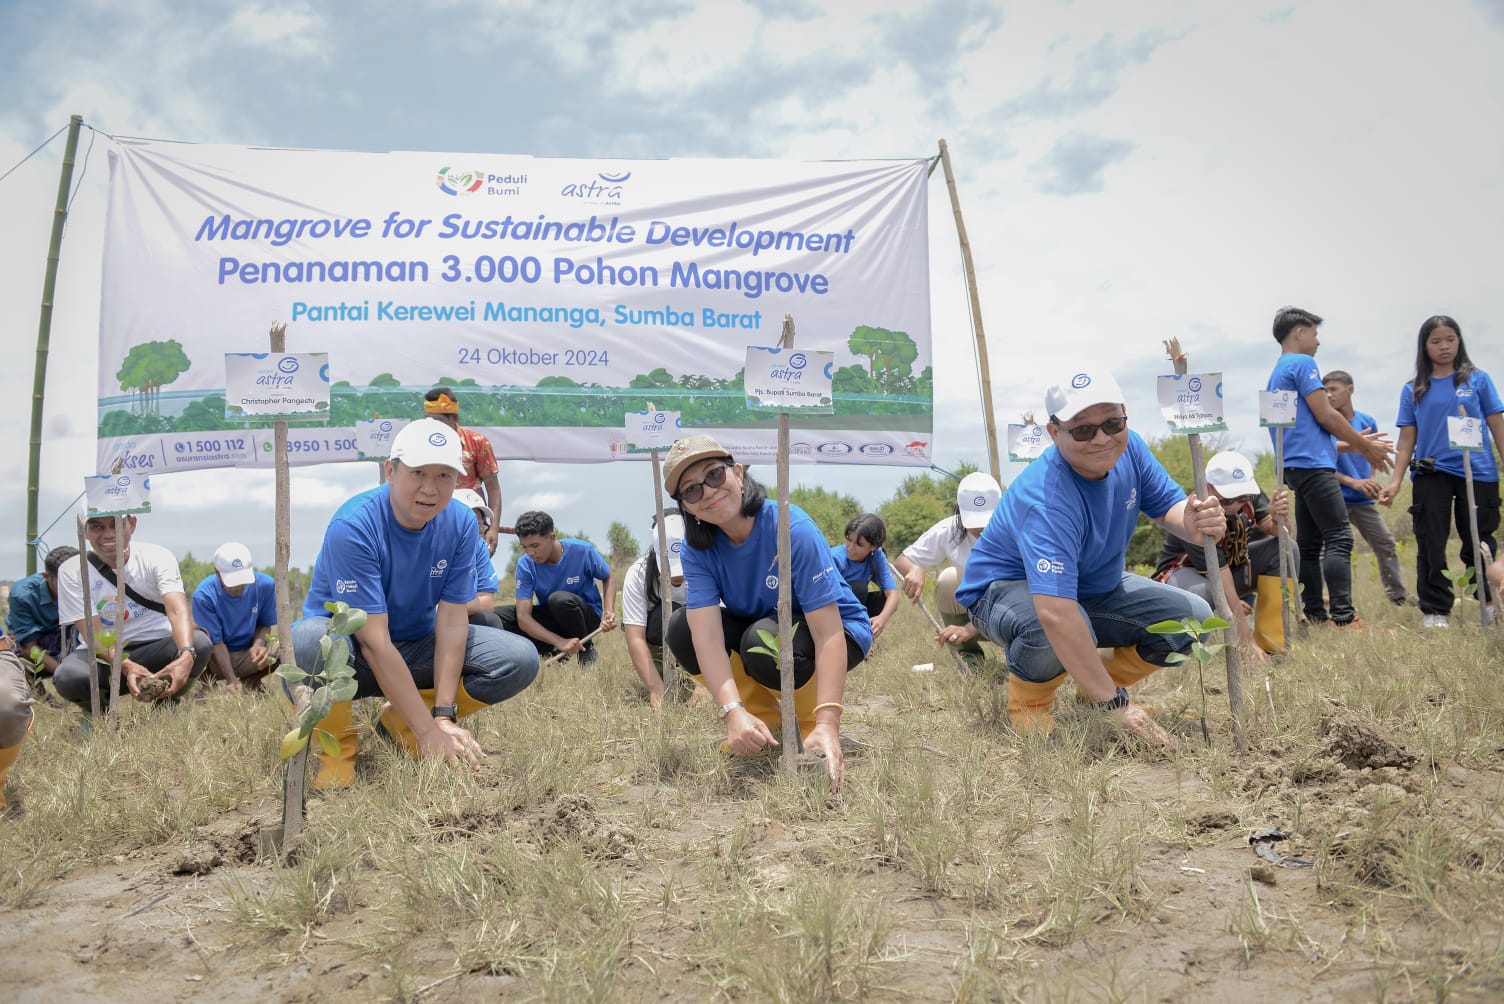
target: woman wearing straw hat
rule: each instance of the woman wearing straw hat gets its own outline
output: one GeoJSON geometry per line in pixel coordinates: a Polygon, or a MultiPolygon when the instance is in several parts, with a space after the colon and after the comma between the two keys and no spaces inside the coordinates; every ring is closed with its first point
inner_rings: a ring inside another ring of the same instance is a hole
{"type": "MultiPolygon", "coordinates": [[[[775,736],[781,728],[779,661],[767,651],[761,632],[776,635],[778,594],[777,505],[712,436],[696,435],[678,439],[669,451],[664,472],[665,488],[687,515],[682,563],[688,587],[687,605],[670,620],[668,645],[689,674],[700,676],[720,709],[727,731],[724,748],[735,755],[750,755],[778,744],[775,736]]],[[[846,673],[864,659],[872,641],[868,613],[834,569],[828,545],[814,522],[798,506],[789,506],[795,704],[805,750],[825,755],[832,791],[839,790],[845,774],[839,736],[846,673]]]]}

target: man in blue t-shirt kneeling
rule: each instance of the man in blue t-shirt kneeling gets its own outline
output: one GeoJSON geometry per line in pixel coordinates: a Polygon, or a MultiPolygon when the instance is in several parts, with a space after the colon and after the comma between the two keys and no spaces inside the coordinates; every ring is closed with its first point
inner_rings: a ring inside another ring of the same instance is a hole
{"type": "Polygon", "coordinates": [[[1187,498],[1137,434],[1128,429],[1124,396],[1113,375],[1103,370],[1081,370],[1047,388],[1046,403],[1052,446],[1011,483],[971,552],[956,597],[984,636],[1006,649],[1009,720],[1020,733],[1048,731],[1053,725],[1050,709],[1055,691],[1069,674],[1086,700],[1111,713],[1123,729],[1150,741],[1173,746],[1176,741],[1131,700],[1126,689],[1164,666],[1174,652],[1188,652],[1191,639],[1183,635],[1152,635],[1149,625],[1168,619],[1211,617],[1208,603],[1195,595],[1126,571],[1126,552],[1141,510],[1168,532],[1199,543],[1204,533],[1220,540],[1227,528],[1219,501],[1187,498]],[[1098,646],[1113,650],[1104,658],[1098,646]]]}
{"type": "MultiPolygon", "coordinates": [[[[464,471],[459,437],[446,424],[429,418],[411,423],[395,437],[387,467],[387,484],[349,499],[330,520],[300,619],[290,629],[297,665],[310,672],[319,670],[319,643],[330,627],[325,602],[342,601],[367,613],[367,620],[350,640],[357,685],[356,698],[381,695],[388,701],[380,716],[381,728],[409,754],[477,765],[484,753],[469,731],[457,724],[464,716],[517,695],[537,677],[538,659],[534,648],[500,629],[469,624],[466,604],[476,595],[475,519],[465,505],[453,499],[456,481],[464,471]]],[[[337,702],[319,726],[340,741],[339,757],[321,755],[316,788],[343,787],[352,783],[358,749],[350,701],[337,702]]]]}
{"type": "Polygon", "coordinates": [[[516,602],[497,610],[507,630],[530,639],[541,654],[576,654],[582,666],[594,663],[598,655],[593,642],[584,640],[598,630],[609,631],[618,623],[614,610],[617,587],[613,572],[603,556],[587,541],[572,538],[558,539],[552,517],[547,512],[529,511],[518,518],[515,529],[524,553],[518,560],[514,574],[516,602]]]}
{"type": "Polygon", "coordinates": [[[237,542],[226,542],[215,551],[212,560],[215,572],[199,583],[190,600],[194,623],[207,633],[213,646],[210,660],[232,693],[239,693],[245,686],[258,691],[265,677],[279,665],[276,651],[267,644],[268,633],[277,625],[277,609],[274,580],[268,575],[254,569],[249,548],[237,542]]]}

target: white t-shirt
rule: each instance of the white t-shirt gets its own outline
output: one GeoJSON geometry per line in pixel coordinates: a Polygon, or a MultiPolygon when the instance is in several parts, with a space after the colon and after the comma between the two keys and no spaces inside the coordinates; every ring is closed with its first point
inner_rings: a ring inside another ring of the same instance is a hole
{"type": "Polygon", "coordinates": [[[940,567],[942,560],[946,560],[963,573],[976,539],[967,531],[958,539],[956,535],[956,517],[948,517],[923,532],[902,554],[910,562],[919,567],[932,570],[940,567]]]}
{"type": "MultiPolygon", "coordinates": [[[[646,627],[648,614],[648,570],[647,555],[643,554],[631,565],[626,573],[622,597],[622,624],[646,627]]],[[[684,606],[687,598],[687,582],[671,588],[671,598],[676,609],[684,606]]]]}
{"type": "MultiPolygon", "coordinates": [[[[60,625],[70,625],[85,618],[80,572],[80,564],[88,568],[91,601],[106,627],[113,627],[116,614],[116,587],[108,582],[91,563],[80,558],[66,561],[59,569],[57,605],[60,625]]],[[[178,561],[170,551],[158,545],[132,541],[123,579],[135,592],[147,599],[161,603],[168,592],[184,592],[178,561]]],[[[151,641],[172,635],[172,627],[166,615],[149,610],[126,597],[126,616],[122,641],[127,643],[151,641]]]]}

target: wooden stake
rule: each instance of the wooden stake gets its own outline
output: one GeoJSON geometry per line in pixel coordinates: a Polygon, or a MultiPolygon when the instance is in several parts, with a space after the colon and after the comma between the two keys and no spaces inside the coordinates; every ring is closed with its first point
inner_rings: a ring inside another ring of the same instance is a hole
{"type": "Polygon", "coordinates": [[[991,476],[1001,484],[1000,460],[990,381],[990,371],[976,278],[969,240],[960,209],[958,193],[946,142],[942,138],[939,142],[939,154],[943,167],[955,219],[966,278],[976,345],[984,427],[987,440],[991,476]]]}
{"type": "MultiPolygon", "coordinates": [[[[921,598],[914,600],[914,605],[920,609],[934,629],[937,635],[943,634],[944,627],[923,603],[921,598]]],[[[964,674],[968,672],[969,668],[964,658],[953,644],[946,642],[946,646],[956,660],[960,671],[964,674]]]]}
{"type": "Polygon", "coordinates": [[[80,565],[80,575],[84,613],[84,638],[88,659],[92,718],[97,720],[102,713],[100,686],[98,678],[97,651],[93,621],[94,613],[90,582],[90,567],[87,560],[87,544],[85,534],[86,519],[82,513],[77,518],[77,538],[79,554],[76,559],[80,565]]]}
{"type": "MultiPolygon", "coordinates": [[[[1289,535],[1285,520],[1278,520],[1276,524],[1281,583],[1281,614],[1286,654],[1292,651],[1291,625],[1291,609],[1296,603],[1298,585],[1293,581],[1295,570],[1292,566],[1289,535]]],[[[1284,427],[1275,427],[1276,492],[1284,489],[1284,427]]]]}
{"type": "MultiPolygon", "coordinates": [[[[777,544],[779,591],[777,608],[779,636],[778,654],[780,673],[780,694],[782,761],[784,768],[792,772],[796,770],[800,740],[794,694],[793,636],[791,590],[791,548],[789,494],[790,417],[788,411],[781,411],[778,417],[776,464],[777,470],[777,544]]],[[[795,337],[795,324],[791,314],[784,314],[779,346],[785,349],[793,349],[795,337]]]]}
{"type": "MultiPolygon", "coordinates": [[[[596,637],[604,628],[598,627],[579,640],[583,643],[587,643],[596,637]]],[[[566,652],[559,652],[548,659],[546,664],[552,664],[561,661],[570,654],[566,652]]]]}
{"type": "MultiPolygon", "coordinates": [[[[1227,680],[1235,750],[1240,753],[1246,752],[1247,744],[1243,721],[1244,711],[1237,642],[1232,638],[1224,650],[1227,680]]],[[[1202,541],[1207,571],[1206,577],[1216,613],[1230,624],[1234,623],[1230,604],[1223,587],[1216,538],[1204,533],[1202,541]]],[[[1208,495],[1202,446],[1199,434],[1191,432],[1188,436],[1197,497],[1204,500],[1208,495]]],[[[1182,375],[1188,372],[1188,361],[1180,346],[1177,338],[1172,338],[1164,344],[1177,374],[1182,375]]]]}
{"type": "Polygon", "coordinates": [[[113,517],[115,540],[114,566],[117,580],[116,589],[114,625],[115,641],[112,650],[109,690],[110,699],[107,716],[112,725],[119,718],[117,709],[127,613],[125,588],[126,584],[124,553],[122,545],[123,519],[119,514],[113,517]]]}
{"type": "MultiPolygon", "coordinates": [[[[1478,525],[1477,506],[1474,485],[1474,480],[1469,450],[1462,450],[1467,500],[1470,522],[1469,526],[1474,555],[1475,581],[1481,626],[1486,630],[1490,625],[1488,606],[1486,602],[1487,594],[1486,570],[1478,525]]],[[[1468,417],[1465,408],[1459,404],[1458,411],[1460,417],[1468,417]]]]}
{"type": "MultiPolygon", "coordinates": [[[[659,578],[661,626],[661,660],[660,673],[663,685],[664,700],[671,702],[677,699],[677,665],[667,641],[673,607],[672,590],[672,574],[670,566],[667,534],[663,501],[663,483],[660,451],[653,450],[651,456],[657,539],[657,551],[659,570],[659,578]]],[[[647,411],[651,413],[657,410],[653,402],[647,402],[647,411]]]]}

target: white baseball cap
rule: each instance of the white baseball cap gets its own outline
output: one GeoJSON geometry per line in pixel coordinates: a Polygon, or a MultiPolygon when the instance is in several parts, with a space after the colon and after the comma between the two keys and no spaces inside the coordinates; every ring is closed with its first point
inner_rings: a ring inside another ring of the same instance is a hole
{"type": "Polygon", "coordinates": [[[491,512],[490,508],[482,497],[472,489],[457,489],[453,494],[453,500],[460,502],[468,508],[481,513],[483,518],[482,525],[488,528],[491,521],[491,512]]]}
{"type": "Polygon", "coordinates": [[[1046,414],[1066,423],[1084,410],[1098,404],[1125,404],[1125,398],[1120,386],[1112,374],[1104,368],[1087,367],[1073,370],[1049,386],[1045,394],[1046,414]]]}
{"type": "Polygon", "coordinates": [[[978,471],[965,475],[957,488],[957,503],[963,527],[970,529],[985,527],[1000,499],[1002,491],[997,481],[988,474],[978,471]]]}
{"type": "Polygon", "coordinates": [[[463,475],[465,471],[459,433],[444,422],[432,418],[413,421],[402,429],[394,438],[389,459],[399,460],[407,467],[421,467],[431,465],[445,465],[463,475]]]}
{"type": "Polygon", "coordinates": [[[246,546],[237,542],[228,542],[221,545],[212,555],[212,562],[225,586],[230,587],[249,585],[256,579],[250,551],[246,546]]]}
{"type": "Polygon", "coordinates": [[[1233,451],[1224,451],[1214,455],[1206,464],[1206,480],[1224,499],[1258,494],[1261,490],[1254,477],[1254,465],[1243,454],[1233,451]]]}

